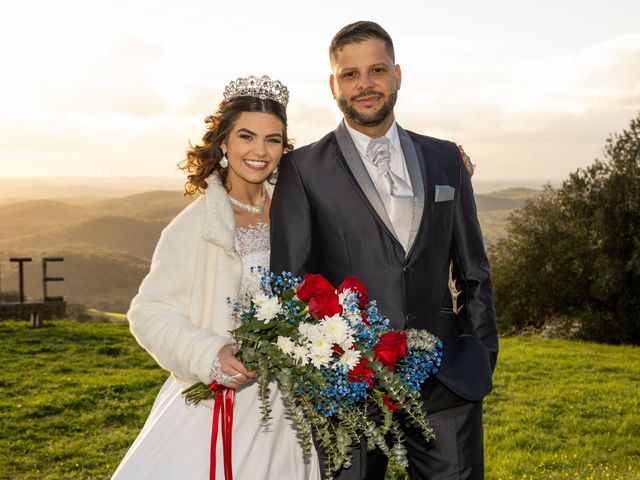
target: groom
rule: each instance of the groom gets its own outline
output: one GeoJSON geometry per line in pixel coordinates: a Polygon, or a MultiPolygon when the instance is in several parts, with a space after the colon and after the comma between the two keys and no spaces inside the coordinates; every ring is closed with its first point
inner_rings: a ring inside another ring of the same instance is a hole
{"type": "MultiPolygon", "coordinates": [[[[482,399],[492,390],[492,373],[499,350],[490,272],[476,211],[470,179],[455,144],[404,130],[395,122],[394,107],[401,82],[401,68],[395,64],[392,39],[377,23],[361,21],[346,26],[335,35],[329,48],[333,73],[330,78],[331,91],[345,117],[336,130],[314,143],[296,150],[283,159],[271,209],[272,246],[271,263],[272,271],[291,271],[295,274],[320,273],[336,286],[349,274],[357,275],[396,329],[413,328],[426,329],[438,336],[444,343],[443,359],[439,375],[426,383],[422,397],[437,439],[426,444],[418,431],[405,424],[409,464],[408,473],[411,479],[483,479],[482,399]],[[448,283],[451,263],[461,291],[455,311],[448,283]]],[[[387,459],[378,449],[368,453],[363,445],[354,455],[353,467],[341,472],[339,479],[384,479],[387,459]]]]}

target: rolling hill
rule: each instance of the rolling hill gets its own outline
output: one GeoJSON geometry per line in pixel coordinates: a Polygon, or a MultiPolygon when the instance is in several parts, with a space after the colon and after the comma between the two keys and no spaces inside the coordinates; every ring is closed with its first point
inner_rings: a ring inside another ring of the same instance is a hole
{"type": "MultiPolygon", "coordinates": [[[[65,263],[52,265],[53,275],[65,276],[65,282],[50,285],[51,295],[64,295],[68,300],[104,310],[119,312],[125,311],[141,280],[146,273],[155,245],[164,226],[190,202],[178,190],[157,190],[120,197],[94,200],[84,197],[72,201],[50,200],[29,200],[0,204],[0,275],[2,290],[17,290],[18,280],[17,266],[8,262],[10,256],[33,256],[33,263],[25,265],[27,294],[34,298],[41,297],[41,257],[45,255],[61,255],[65,257],[65,263]]],[[[506,235],[505,226],[509,213],[540,191],[521,188],[476,195],[476,201],[486,243],[491,245],[506,235]]]]}
{"type": "Polygon", "coordinates": [[[14,203],[5,204],[0,206],[0,225],[23,224],[32,224],[68,222],[78,218],[82,208],[63,202],[52,200],[28,200],[14,203]]]}
{"type": "Polygon", "coordinates": [[[19,247],[25,251],[51,251],[62,250],[69,251],[80,250],[103,249],[130,254],[149,260],[162,229],[168,221],[153,221],[137,220],[133,218],[120,216],[105,216],[93,218],[66,226],[59,225],[38,232],[6,239],[0,240],[0,250],[19,247]]]}

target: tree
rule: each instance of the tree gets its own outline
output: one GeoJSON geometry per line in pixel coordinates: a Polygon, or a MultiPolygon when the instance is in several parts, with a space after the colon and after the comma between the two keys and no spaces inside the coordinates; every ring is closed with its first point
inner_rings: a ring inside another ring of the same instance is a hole
{"type": "Polygon", "coordinates": [[[578,319],[581,325],[581,335],[586,338],[614,343],[640,343],[640,115],[620,134],[615,134],[606,141],[603,160],[597,160],[590,166],[572,173],[558,190],[547,186],[542,195],[528,202],[509,218],[508,238],[498,243],[491,253],[493,267],[499,325],[503,331],[518,330],[527,326],[539,327],[551,317],[578,319]]]}

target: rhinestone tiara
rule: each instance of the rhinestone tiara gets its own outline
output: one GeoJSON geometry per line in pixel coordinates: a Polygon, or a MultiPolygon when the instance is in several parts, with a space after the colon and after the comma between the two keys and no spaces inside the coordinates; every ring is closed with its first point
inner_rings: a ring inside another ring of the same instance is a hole
{"type": "Polygon", "coordinates": [[[262,99],[268,98],[276,101],[285,107],[287,106],[289,99],[289,95],[287,87],[277,80],[272,80],[269,76],[265,75],[259,78],[253,75],[246,77],[240,77],[235,80],[230,82],[225,88],[224,93],[224,100],[228,101],[236,97],[243,96],[247,96],[256,97],[262,99]]]}

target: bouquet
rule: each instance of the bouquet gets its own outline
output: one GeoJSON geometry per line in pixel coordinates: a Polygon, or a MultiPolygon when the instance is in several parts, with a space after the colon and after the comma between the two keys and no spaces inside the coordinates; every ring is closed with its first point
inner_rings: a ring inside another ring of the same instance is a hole
{"type": "MultiPolygon", "coordinates": [[[[403,467],[407,465],[403,434],[394,412],[403,412],[407,419],[419,428],[427,441],[434,437],[420,399],[421,386],[427,378],[436,372],[441,362],[442,348],[441,341],[425,330],[392,331],[389,321],[378,309],[375,301],[370,301],[362,283],[354,276],[347,277],[337,289],[319,274],[308,274],[301,278],[288,273],[276,274],[259,268],[262,290],[243,307],[233,303],[234,313],[242,319],[242,325],[230,333],[242,346],[236,355],[248,369],[257,371],[264,421],[269,419],[269,384],[273,376],[277,379],[285,402],[294,420],[306,455],[313,449],[312,435],[324,451],[326,475],[350,466],[352,445],[366,437],[370,449],[377,447],[403,467]]],[[[221,387],[215,383],[211,385],[195,384],[183,392],[188,402],[196,403],[220,395],[221,387]]]]}

